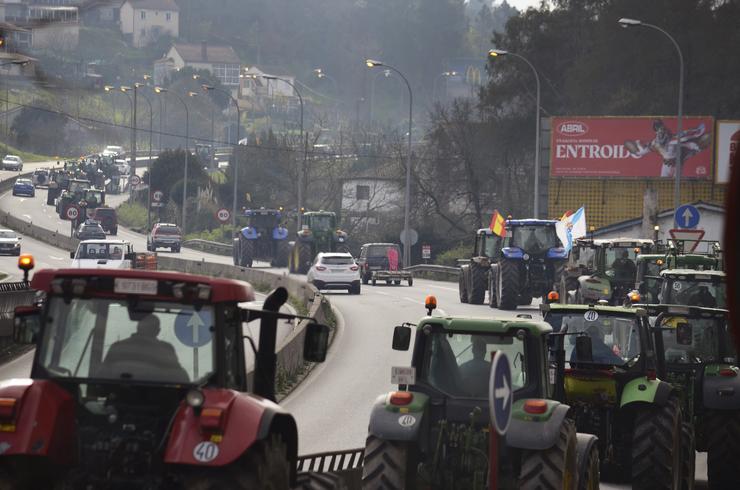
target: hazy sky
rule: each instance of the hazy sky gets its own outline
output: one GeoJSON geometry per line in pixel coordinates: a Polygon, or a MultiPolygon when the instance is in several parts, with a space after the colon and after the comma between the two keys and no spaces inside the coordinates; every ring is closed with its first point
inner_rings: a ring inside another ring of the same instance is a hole
{"type": "MultiPolygon", "coordinates": [[[[520,10],[526,10],[526,8],[531,6],[535,7],[539,5],[540,0],[507,0],[509,4],[516,8],[520,10]]],[[[494,4],[495,3],[502,3],[502,0],[495,0],[494,4]]]]}

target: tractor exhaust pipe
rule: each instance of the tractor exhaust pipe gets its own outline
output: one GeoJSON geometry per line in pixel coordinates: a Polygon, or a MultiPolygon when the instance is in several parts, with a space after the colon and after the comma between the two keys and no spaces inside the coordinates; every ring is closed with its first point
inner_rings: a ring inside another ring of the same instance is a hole
{"type": "MultiPolygon", "coordinates": [[[[259,342],[255,363],[254,384],[254,394],[275,402],[275,385],[277,356],[275,351],[276,345],[277,323],[278,317],[270,315],[266,315],[261,318],[259,342]]],[[[288,291],[283,287],[277,287],[264,301],[263,310],[278,312],[288,299],[288,291]]]]}

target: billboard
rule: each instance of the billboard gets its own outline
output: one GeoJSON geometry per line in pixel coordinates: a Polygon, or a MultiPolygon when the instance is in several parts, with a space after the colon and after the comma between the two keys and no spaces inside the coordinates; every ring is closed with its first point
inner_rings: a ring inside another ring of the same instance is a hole
{"type": "Polygon", "coordinates": [[[730,180],[731,158],[740,148],[740,121],[718,121],[716,132],[716,182],[720,184],[727,184],[730,180]]]}
{"type": "MultiPolygon", "coordinates": [[[[563,177],[662,178],[674,177],[677,145],[676,130],[676,117],[647,117],[552,117],[551,136],[551,177],[563,177]]],[[[683,168],[683,178],[710,179],[712,174],[713,117],[684,117],[681,141],[683,168]]]]}

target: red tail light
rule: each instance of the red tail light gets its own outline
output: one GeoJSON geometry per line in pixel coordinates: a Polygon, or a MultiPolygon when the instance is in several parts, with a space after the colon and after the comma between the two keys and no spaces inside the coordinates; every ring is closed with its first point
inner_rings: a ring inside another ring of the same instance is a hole
{"type": "Polygon", "coordinates": [[[648,380],[656,380],[657,378],[657,373],[655,369],[648,369],[646,373],[646,376],[648,380]]]}
{"type": "Polygon", "coordinates": [[[390,394],[390,403],[397,406],[406,405],[410,404],[413,400],[413,393],[404,391],[397,391],[390,394]]]}
{"type": "Polygon", "coordinates": [[[358,266],[354,265],[350,267],[350,270],[353,271],[358,271],[358,266]]]}
{"type": "Polygon", "coordinates": [[[318,271],[322,271],[326,270],[326,267],[322,266],[315,266],[315,269],[318,271]]]}
{"type": "Polygon", "coordinates": [[[17,401],[15,398],[0,398],[0,418],[5,419],[10,419],[14,418],[17,401]]]}
{"type": "Polygon", "coordinates": [[[202,429],[212,431],[216,431],[222,429],[223,419],[223,410],[219,408],[205,408],[201,410],[200,419],[200,425],[202,429]]]}
{"type": "Polygon", "coordinates": [[[737,372],[735,369],[731,368],[724,368],[719,370],[719,374],[720,376],[729,377],[735,377],[737,376],[737,372]]]}
{"type": "Polygon", "coordinates": [[[532,414],[542,414],[546,412],[548,407],[547,402],[541,399],[526,400],[522,409],[527,413],[532,414]]]}

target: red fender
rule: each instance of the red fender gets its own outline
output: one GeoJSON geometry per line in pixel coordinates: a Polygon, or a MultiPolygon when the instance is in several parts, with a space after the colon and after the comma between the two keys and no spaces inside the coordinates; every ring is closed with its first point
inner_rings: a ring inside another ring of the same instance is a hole
{"type": "Polygon", "coordinates": [[[72,395],[52,381],[46,380],[13,379],[0,382],[0,398],[11,398],[16,400],[14,420],[0,420],[0,456],[19,455],[46,456],[53,464],[70,464],[74,462],[76,453],[76,442],[75,401],[72,395]]]}
{"type": "Polygon", "coordinates": [[[205,401],[198,413],[184,402],[178,410],[169,439],[164,458],[165,463],[210,466],[223,466],[234,462],[248,450],[255,442],[268,436],[273,419],[281,418],[282,432],[288,446],[288,456],[295,458],[297,436],[294,422],[291,416],[276,404],[270,401],[253,395],[225,389],[203,389],[205,401]],[[206,430],[201,425],[200,414],[209,409],[222,409],[221,430],[206,430]],[[284,423],[287,418],[289,423],[284,423]]]}

